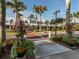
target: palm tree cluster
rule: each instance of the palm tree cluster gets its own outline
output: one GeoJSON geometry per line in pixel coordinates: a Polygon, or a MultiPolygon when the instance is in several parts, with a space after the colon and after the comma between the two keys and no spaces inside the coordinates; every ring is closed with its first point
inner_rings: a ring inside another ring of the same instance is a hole
{"type": "Polygon", "coordinates": [[[40,23],[39,30],[40,32],[41,30],[41,19],[42,13],[45,13],[43,12],[47,10],[47,7],[42,5],[37,6],[35,5],[33,9],[34,9],[34,12],[38,14],[39,16],[40,14],[40,20],[39,25],[40,23]]]}
{"type": "MultiPolygon", "coordinates": [[[[11,0],[11,1],[8,1],[6,2],[5,0],[0,0],[1,3],[2,3],[2,20],[1,21],[2,21],[2,39],[6,39],[6,25],[5,25],[5,21],[6,21],[5,16],[6,16],[6,6],[7,8],[11,8],[16,15],[16,22],[19,18],[20,15],[23,15],[20,13],[20,11],[24,11],[25,9],[27,9],[25,4],[21,1],[20,0],[11,0]]],[[[44,11],[46,11],[47,10],[47,7],[46,6],[40,5],[39,6],[34,6],[34,8],[33,8],[34,12],[36,12],[36,14],[39,14],[40,15],[40,22],[41,22],[41,17],[43,12],[44,13],[44,11]]],[[[34,16],[33,15],[30,15],[30,17],[29,18],[31,19],[31,18],[34,18],[34,16]],[[32,17],[30,18],[30,17],[32,17]]],[[[41,29],[41,26],[40,29],[41,29]]],[[[36,18],[37,19],[37,18],[36,18]]],[[[41,24],[41,23],[40,24],[41,24]]]]}

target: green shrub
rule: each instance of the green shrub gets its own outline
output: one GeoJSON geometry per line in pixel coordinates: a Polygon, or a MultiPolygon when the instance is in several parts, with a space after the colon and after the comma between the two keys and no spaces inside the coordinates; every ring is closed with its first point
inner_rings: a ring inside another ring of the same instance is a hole
{"type": "Polygon", "coordinates": [[[62,41],[67,44],[69,45],[73,45],[72,46],[77,44],[77,39],[74,37],[70,38],[72,37],[67,36],[63,36],[63,40],[62,41]]]}
{"type": "Polygon", "coordinates": [[[35,48],[35,44],[30,40],[26,40],[26,56],[33,56],[34,54],[34,52],[33,52],[35,48]]]}
{"type": "Polygon", "coordinates": [[[51,36],[49,39],[49,40],[54,41],[56,41],[55,36],[51,36]]]}
{"type": "Polygon", "coordinates": [[[57,35],[57,37],[53,36],[52,36],[48,39],[52,41],[57,41],[61,42],[63,37],[63,35],[57,35]]]}
{"type": "Polygon", "coordinates": [[[68,36],[63,36],[62,41],[62,42],[66,43],[69,39],[68,36]]]}
{"type": "Polygon", "coordinates": [[[59,36],[58,34],[56,40],[60,42],[62,42],[63,35],[59,34],[59,36]]]}
{"type": "Polygon", "coordinates": [[[35,48],[35,44],[30,40],[24,40],[21,42],[16,43],[18,44],[18,47],[22,47],[26,49],[26,56],[33,56],[35,54],[33,52],[35,48]]]}
{"type": "Polygon", "coordinates": [[[75,37],[75,40],[76,38],[78,45],[79,43],[79,37],[75,37]]]}

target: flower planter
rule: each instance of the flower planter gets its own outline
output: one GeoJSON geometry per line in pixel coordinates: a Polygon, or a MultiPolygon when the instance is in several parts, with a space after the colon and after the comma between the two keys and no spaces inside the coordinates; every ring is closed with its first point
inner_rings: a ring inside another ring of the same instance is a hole
{"type": "Polygon", "coordinates": [[[25,57],[24,56],[26,52],[26,49],[24,48],[16,48],[17,56],[19,58],[25,57]]]}

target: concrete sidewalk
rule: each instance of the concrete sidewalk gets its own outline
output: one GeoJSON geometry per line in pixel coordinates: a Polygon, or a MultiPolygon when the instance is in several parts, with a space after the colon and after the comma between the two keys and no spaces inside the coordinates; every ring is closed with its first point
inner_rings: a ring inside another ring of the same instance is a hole
{"type": "Polygon", "coordinates": [[[50,57],[48,59],[52,58],[49,56],[57,55],[55,54],[60,54],[66,52],[71,51],[71,50],[67,48],[56,43],[45,40],[41,40],[34,42],[36,44],[35,55],[36,59],[40,59],[48,57],[50,57]]]}
{"type": "Polygon", "coordinates": [[[71,50],[67,48],[56,43],[47,43],[47,41],[37,41],[36,44],[37,45],[36,48],[36,52],[35,53],[36,59],[79,59],[79,49],[75,50],[71,50]]]}

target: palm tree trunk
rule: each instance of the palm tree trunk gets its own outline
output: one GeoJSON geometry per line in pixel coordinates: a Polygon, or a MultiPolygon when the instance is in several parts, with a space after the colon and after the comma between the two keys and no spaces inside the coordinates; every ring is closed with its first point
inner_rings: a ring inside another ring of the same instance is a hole
{"type": "MultiPolygon", "coordinates": [[[[55,40],[57,37],[57,22],[55,22],[55,40]]],[[[55,19],[57,20],[57,12],[55,15],[55,19]]]]}
{"type": "Polygon", "coordinates": [[[36,29],[38,32],[38,23],[37,12],[36,15],[36,29]]]}
{"type": "Polygon", "coordinates": [[[67,26],[66,31],[68,36],[71,37],[72,37],[73,31],[72,30],[72,26],[70,22],[70,10],[67,10],[66,15],[66,28],[67,26]]]}
{"type": "Polygon", "coordinates": [[[30,25],[30,29],[32,29],[31,21],[31,17],[30,19],[30,23],[29,21],[30,25]]]}
{"type": "Polygon", "coordinates": [[[18,19],[18,12],[16,8],[16,22],[18,19]]]}
{"type": "Polygon", "coordinates": [[[6,3],[5,5],[5,0],[2,0],[2,18],[1,22],[2,30],[2,40],[4,41],[6,38],[6,23],[5,25],[6,19],[6,5],[5,7],[6,3]]]}
{"type": "Polygon", "coordinates": [[[39,31],[41,31],[41,12],[40,15],[40,20],[39,31]]]}

